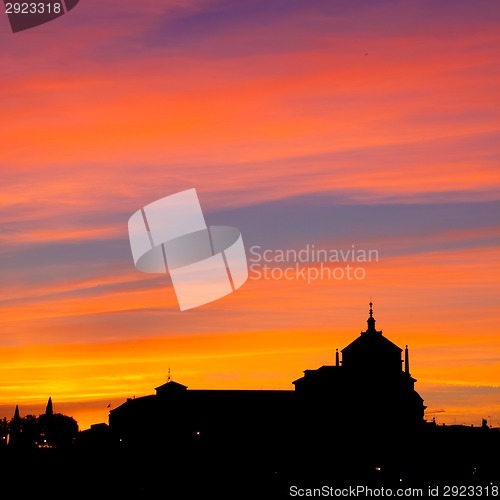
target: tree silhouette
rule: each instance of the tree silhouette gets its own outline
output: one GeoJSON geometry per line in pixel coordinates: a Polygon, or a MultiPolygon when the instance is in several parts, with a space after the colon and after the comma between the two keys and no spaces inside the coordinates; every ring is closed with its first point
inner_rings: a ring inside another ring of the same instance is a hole
{"type": "Polygon", "coordinates": [[[20,417],[18,407],[13,417],[8,423],[6,419],[0,422],[0,447],[3,441],[2,436],[9,436],[9,447],[25,449],[43,447],[48,447],[65,448],[70,446],[73,442],[78,433],[78,424],[74,418],[60,413],[55,413],[49,411],[39,416],[31,415],[20,417]]]}
{"type": "Polygon", "coordinates": [[[9,427],[7,419],[4,417],[0,422],[0,447],[6,446],[7,444],[7,438],[9,431],[9,427]]]}
{"type": "Polygon", "coordinates": [[[13,446],[25,448],[33,448],[37,446],[39,435],[39,427],[38,418],[34,415],[28,415],[20,418],[16,410],[16,415],[11,419],[8,425],[9,429],[10,439],[9,444],[13,446]]]}
{"type": "Polygon", "coordinates": [[[49,414],[51,413],[38,416],[39,430],[39,444],[43,446],[62,448],[67,447],[71,445],[78,432],[78,424],[74,418],[60,413],[49,414]]]}

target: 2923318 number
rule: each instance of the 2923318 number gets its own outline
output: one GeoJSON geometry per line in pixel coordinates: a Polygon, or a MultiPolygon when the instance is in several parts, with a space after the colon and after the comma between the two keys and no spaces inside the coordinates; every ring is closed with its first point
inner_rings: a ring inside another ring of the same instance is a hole
{"type": "Polygon", "coordinates": [[[6,14],[58,14],[62,12],[62,8],[61,3],[57,2],[33,2],[29,3],[5,3],[6,10],[6,14]]]}
{"type": "Polygon", "coordinates": [[[484,486],[478,485],[465,486],[464,484],[459,486],[443,486],[443,496],[448,497],[478,497],[482,496],[487,497],[498,497],[499,493],[499,487],[496,485],[488,485],[484,486]]]}

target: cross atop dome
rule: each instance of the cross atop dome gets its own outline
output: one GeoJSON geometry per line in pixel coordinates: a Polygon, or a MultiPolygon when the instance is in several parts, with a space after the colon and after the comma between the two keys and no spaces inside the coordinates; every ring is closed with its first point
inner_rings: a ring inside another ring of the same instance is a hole
{"type": "Polygon", "coordinates": [[[370,306],[369,313],[369,317],[367,320],[368,327],[366,331],[361,333],[371,333],[369,332],[377,333],[381,333],[376,330],[375,325],[376,321],[374,317],[373,316],[373,305],[372,301],[370,301],[369,306],[370,306]]]}

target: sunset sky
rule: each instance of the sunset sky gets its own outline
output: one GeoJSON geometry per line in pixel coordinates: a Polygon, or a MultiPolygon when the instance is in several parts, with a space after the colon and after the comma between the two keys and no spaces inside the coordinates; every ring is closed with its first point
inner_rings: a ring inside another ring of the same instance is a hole
{"type": "Polygon", "coordinates": [[[0,416],[11,418],[18,403],[21,415],[42,413],[50,395],[56,411],[74,416],[82,430],[107,419],[109,410],[129,398],[149,394],[166,381],[169,366],[173,379],[193,389],[291,389],[304,370],[335,362],[335,348],[343,348],[365,329],[371,297],[379,329],[397,345],[410,347],[410,369],[427,409],[445,409],[436,415],[438,423],[500,424],[500,2],[493,0],[415,1],[409,0],[238,0],[82,0],[73,11],[45,25],[13,34],[5,14],[0,15],[1,128],[0,141],[0,416]],[[169,276],[138,273],[132,260],[127,224],[132,213],[161,197],[195,187],[208,224],[235,226],[241,231],[248,256],[250,247],[264,249],[377,249],[379,261],[353,264],[364,268],[365,279],[285,280],[250,279],[234,293],[202,307],[180,312],[169,276]]]}

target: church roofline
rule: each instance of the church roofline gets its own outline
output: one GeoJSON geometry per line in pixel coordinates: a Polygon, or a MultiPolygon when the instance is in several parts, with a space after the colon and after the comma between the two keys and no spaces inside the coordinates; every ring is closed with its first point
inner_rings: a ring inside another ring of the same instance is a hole
{"type": "Polygon", "coordinates": [[[175,382],[171,380],[169,380],[169,381],[155,388],[155,390],[161,389],[172,388],[186,389],[189,387],[177,382],[175,382]]]}

